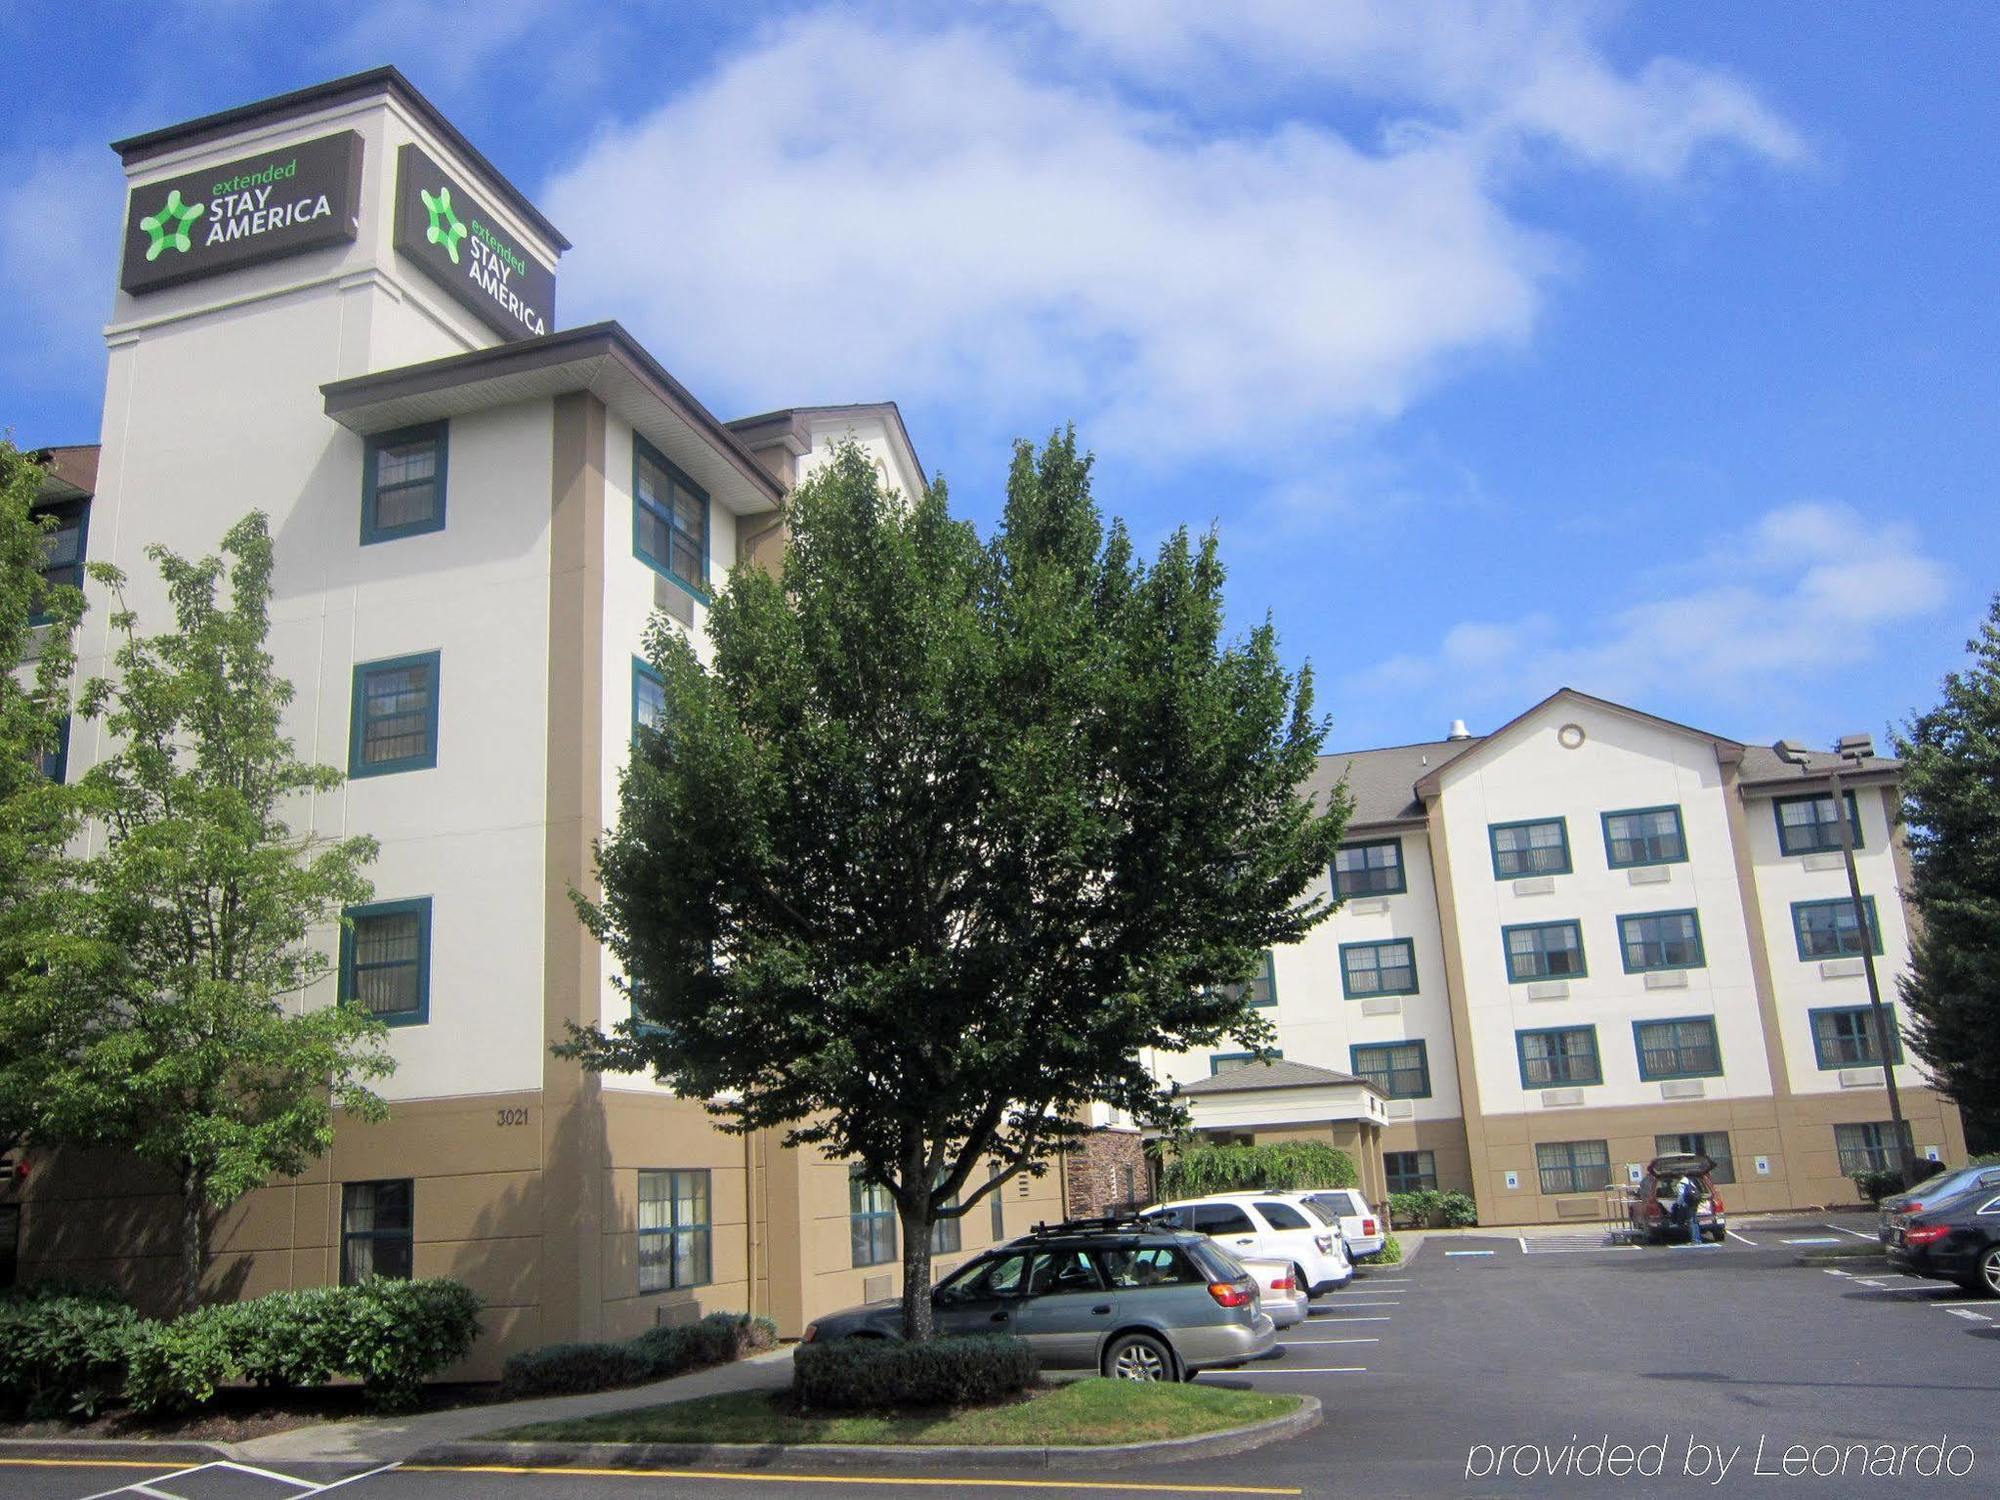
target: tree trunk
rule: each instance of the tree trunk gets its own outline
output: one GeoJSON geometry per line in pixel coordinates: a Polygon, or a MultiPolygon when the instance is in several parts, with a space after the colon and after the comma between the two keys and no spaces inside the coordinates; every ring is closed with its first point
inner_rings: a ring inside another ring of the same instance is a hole
{"type": "Polygon", "coordinates": [[[909,1342],[924,1342],[933,1337],[931,1221],[929,1217],[929,1205],[926,1194],[919,1208],[899,1204],[903,1278],[902,1305],[903,1336],[909,1342]]]}
{"type": "Polygon", "coordinates": [[[190,1168],[182,1170],[181,1179],[179,1267],[177,1292],[180,1310],[189,1313],[200,1305],[203,1275],[208,1257],[210,1224],[204,1175],[190,1168]]]}

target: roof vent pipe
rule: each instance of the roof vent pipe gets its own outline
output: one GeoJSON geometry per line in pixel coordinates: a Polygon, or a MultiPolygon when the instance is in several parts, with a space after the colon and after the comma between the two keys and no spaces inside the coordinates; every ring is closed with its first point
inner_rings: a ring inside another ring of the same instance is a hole
{"type": "Polygon", "coordinates": [[[1447,737],[1448,741],[1469,740],[1471,736],[1465,721],[1461,718],[1452,721],[1447,737]]]}

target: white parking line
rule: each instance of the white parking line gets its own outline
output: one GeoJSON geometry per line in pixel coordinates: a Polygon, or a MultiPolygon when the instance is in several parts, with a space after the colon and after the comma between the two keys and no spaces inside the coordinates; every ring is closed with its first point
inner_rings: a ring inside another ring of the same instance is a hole
{"type": "Polygon", "coordinates": [[[1836,1277],[1848,1279],[1852,1279],[1852,1273],[1840,1269],[1832,1268],[1822,1268],[1824,1274],[1836,1277]]]}
{"type": "Polygon", "coordinates": [[[1277,1376],[1311,1373],[1367,1373],[1367,1367],[1292,1367],[1288,1368],[1251,1370],[1247,1368],[1229,1371],[1230,1375],[1277,1376]]]}
{"type": "Polygon", "coordinates": [[[1961,1308],[1950,1309],[1952,1315],[1960,1318],[1983,1323],[1990,1323],[1991,1319],[1982,1314],[1961,1308]]]}
{"type": "Polygon", "coordinates": [[[1853,1230],[1839,1225],[1828,1224],[1822,1227],[1836,1230],[1838,1232],[1866,1240],[1877,1240],[1877,1235],[1853,1230]]]}
{"type": "Polygon", "coordinates": [[[1449,1257],[1490,1257],[1497,1253],[1492,1250],[1455,1250],[1444,1252],[1449,1257]]]}
{"type": "Polygon", "coordinates": [[[1755,1247],[1756,1242],[1738,1233],[1734,1229],[1726,1231],[1728,1236],[1740,1242],[1755,1247]]]}
{"type": "Polygon", "coordinates": [[[1298,1347],[1310,1344],[1359,1344],[1380,1342],[1379,1337],[1368,1337],[1340,1338],[1312,1338],[1281,1341],[1279,1347],[1298,1347]]]}
{"type": "Polygon", "coordinates": [[[1991,1302],[1987,1299],[1973,1299],[1969,1300],[1933,1301],[1928,1305],[1950,1309],[1959,1308],[1992,1306],[1991,1302]]]}
{"type": "Polygon", "coordinates": [[[1527,1253],[1529,1248],[1526,1236],[1516,1236],[1523,1253],[1527,1253]]]}
{"type": "Polygon", "coordinates": [[[1340,1321],[1345,1322],[1372,1321],[1391,1321],[1391,1315],[1369,1316],[1365,1315],[1359,1316],[1340,1314],[1331,1314],[1340,1321]]]}

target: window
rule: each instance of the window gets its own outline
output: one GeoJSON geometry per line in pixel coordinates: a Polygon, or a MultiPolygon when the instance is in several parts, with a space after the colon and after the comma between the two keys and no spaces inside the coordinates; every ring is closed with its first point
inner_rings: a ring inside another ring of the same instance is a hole
{"type": "Polygon", "coordinates": [[[941,1301],[960,1301],[1019,1296],[1023,1288],[1031,1252],[1023,1250],[998,1256],[976,1260],[951,1273],[937,1286],[941,1301]]]}
{"type": "Polygon", "coordinates": [[[1607,1142],[1602,1140],[1538,1144],[1536,1148],[1541,1192],[1548,1195],[1596,1192],[1610,1185],[1611,1173],[1607,1142]]]}
{"type": "MultiPolygon", "coordinates": [[[[1005,1241],[1004,1193],[997,1186],[988,1194],[991,1238],[996,1243],[1005,1241]]],[[[997,1179],[1001,1176],[1002,1169],[997,1163],[989,1167],[989,1181],[997,1179]]]]}
{"type": "Polygon", "coordinates": [[[1382,941],[1344,944],[1340,947],[1343,993],[1349,999],[1381,995],[1406,995],[1416,993],[1418,989],[1412,942],[1406,938],[1382,941]]]}
{"type": "Polygon", "coordinates": [[[1697,913],[1691,910],[1622,916],[1618,920],[1624,972],[1631,973],[1698,968],[1704,966],[1705,958],[1697,913]]]}
{"type": "Polygon", "coordinates": [[[1715,1164],[1711,1176],[1715,1185],[1727,1185],[1735,1182],[1730,1141],[1726,1132],[1704,1132],[1657,1135],[1655,1145],[1655,1155],[1693,1154],[1706,1156],[1715,1164]]]}
{"type": "Polygon", "coordinates": [[[1027,1290],[1029,1296],[1036,1297],[1067,1294],[1100,1294],[1104,1289],[1104,1281],[1097,1264],[1098,1251],[1079,1247],[1064,1247],[1041,1252],[1035,1258],[1027,1290]]]}
{"type": "Polygon", "coordinates": [[[634,436],[634,550],[637,557],[707,601],[710,509],[710,497],[648,444],[634,436]]]}
{"type": "MultiPolygon", "coordinates": [[[[1210,1061],[1211,1076],[1245,1066],[1258,1060],[1258,1055],[1250,1052],[1212,1054],[1210,1061]]],[[[1282,1052],[1273,1052],[1273,1059],[1282,1060],[1282,1052]]]]}
{"type": "MultiPolygon", "coordinates": [[[[1861,955],[1862,940],[1851,897],[1792,903],[1792,911],[1798,953],[1801,961],[1861,955]]],[[[1879,956],[1883,951],[1881,930],[1877,921],[1875,901],[1872,897],[1863,897],[1871,949],[1879,956]]]]}
{"type": "Polygon", "coordinates": [[[1118,1175],[1120,1194],[1119,1204],[1126,1206],[1137,1206],[1140,1202],[1136,1190],[1136,1169],[1130,1165],[1121,1165],[1118,1169],[1118,1175]]]}
{"type": "Polygon", "coordinates": [[[1501,879],[1571,873],[1572,865],[1565,818],[1490,825],[1489,830],[1495,877],[1501,879]]]}
{"type": "Polygon", "coordinates": [[[1262,957],[1260,970],[1249,979],[1238,983],[1217,987],[1221,993],[1232,998],[1247,997],[1247,1003],[1254,1007],[1268,1007],[1276,1004],[1274,958],[1272,952],[1266,951],[1262,957]]]}
{"type": "Polygon", "coordinates": [[[1193,1207],[1190,1214],[1191,1226],[1195,1231],[1212,1236],[1227,1234],[1253,1234],[1258,1231],[1247,1213],[1239,1206],[1232,1204],[1200,1204],[1193,1207]]]}
{"type": "Polygon", "coordinates": [[[1395,1193],[1437,1190],[1437,1181],[1434,1152],[1427,1150],[1384,1152],[1385,1174],[1388,1192],[1395,1193]]]}
{"type": "Polygon", "coordinates": [[[359,1005],[366,1013],[391,1025],[423,1024],[427,1021],[432,901],[428,897],[349,908],[340,943],[340,994],[343,1001],[359,1005]]]}
{"type": "Polygon", "coordinates": [[[632,733],[635,744],[641,728],[659,730],[665,711],[664,682],[660,675],[644,660],[634,657],[632,664],[632,733]]]}
{"type": "Polygon", "coordinates": [[[1602,818],[1608,866],[1612,868],[1626,868],[1684,862],[1687,856],[1681,812],[1678,805],[1603,813],[1602,818]]]}
{"type": "Polygon", "coordinates": [[[1713,1076],[1722,1074],[1715,1025],[1711,1016],[1634,1022],[1635,1043],[1639,1062],[1639,1077],[1645,1081],[1713,1076]]]}
{"type": "Polygon", "coordinates": [[[1908,1121],[1904,1122],[1899,1146],[1892,1121],[1840,1124],[1835,1126],[1835,1141],[1841,1175],[1850,1176],[1864,1170],[1880,1171],[1901,1165],[1904,1154],[1910,1152],[1912,1138],[1908,1121]]]}
{"type": "Polygon", "coordinates": [[[438,697],[440,654],[430,653],[359,665],[354,670],[349,777],[361,777],[435,767],[437,760],[438,697]]]}
{"type": "Polygon", "coordinates": [[[1155,1245],[1136,1249],[1109,1248],[1102,1253],[1110,1285],[1115,1288],[1129,1288],[1196,1283],[1205,1279],[1180,1251],[1170,1246],[1155,1245]]]}
{"type": "Polygon", "coordinates": [[[1580,977],[1587,973],[1579,925],[1575,920],[1551,923],[1503,927],[1503,940],[1510,983],[1529,982],[1542,979],[1580,977]]]}
{"type": "MultiPolygon", "coordinates": [[[[85,548],[89,503],[86,499],[36,509],[34,518],[54,517],[54,525],[43,532],[39,540],[41,551],[40,573],[47,584],[81,589],[84,582],[85,548]]],[[[53,616],[45,611],[32,614],[29,623],[33,626],[49,623],[53,616]]]]}
{"type": "Polygon", "coordinates": [[[1289,1205],[1277,1200],[1258,1200],[1254,1206],[1273,1230],[1288,1230],[1314,1227],[1304,1214],[1289,1205]]]}
{"type": "Polygon", "coordinates": [[[71,716],[65,715],[60,722],[55,744],[42,754],[39,761],[40,773],[49,781],[59,785],[65,783],[71,732],[71,716]]]}
{"type": "MultiPolygon", "coordinates": [[[[1881,1064],[1884,1056],[1881,1037],[1871,1005],[1847,1008],[1815,1009],[1809,1012],[1814,1048],[1819,1069],[1825,1070],[1881,1064]]],[[[1899,1066],[1903,1058],[1892,1005],[1883,1007],[1888,1014],[1888,1046],[1890,1059],[1899,1066]]]]}
{"type": "MultiPolygon", "coordinates": [[[[1774,807],[1781,853],[1788,855],[1840,850],[1841,845],[1839,827],[1831,794],[1777,798],[1774,807]]],[[[1863,848],[1862,830],[1854,791],[1844,792],[1854,849],[1863,848]]]]}
{"type": "Polygon", "coordinates": [[[354,1286],[371,1279],[410,1279],[413,1273],[413,1183],[410,1179],[345,1183],[342,1188],[341,1259],[340,1284],[354,1286]]]}
{"type": "Polygon", "coordinates": [[[435,423],[370,437],[364,451],[364,482],[361,543],[367,545],[440,530],[445,526],[447,424],[435,423]]]}
{"type": "Polygon", "coordinates": [[[864,1179],[862,1166],[856,1162],[850,1169],[850,1221],[852,1266],[859,1267],[881,1264],[895,1259],[897,1254],[897,1213],[887,1188],[864,1179]]]}
{"type": "Polygon", "coordinates": [[[1595,1026],[1516,1031],[1522,1085],[1525,1089],[1580,1084],[1594,1085],[1603,1082],[1595,1026]]]}
{"type": "Polygon", "coordinates": [[[1400,840],[1392,839],[1347,844],[1336,851],[1333,867],[1334,892],[1341,897],[1401,894],[1408,888],[1400,851],[1400,840]]]}
{"type": "Polygon", "coordinates": [[[704,1285],[711,1281],[710,1171],[704,1170],[641,1170],[638,1174],[638,1288],[641,1293],[704,1285]]]}
{"type": "MultiPolygon", "coordinates": [[[[933,1254],[956,1253],[961,1247],[961,1230],[962,1215],[935,1218],[931,1227],[931,1247],[933,1254]]],[[[959,1200],[955,1193],[945,1202],[944,1208],[957,1208],[959,1200]]],[[[949,1174],[949,1169],[940,1172],[938,1179],[939,1185],[949,1174]]]]}
{"type": "Polygon", "coordinates": [[[1350,1046],[1351,1072],[1376,1086],[1389,1099],[1429,1098],[1431,1093],[1425,1043],[1419,1039],[1392,1043],[1350,1046]]]}

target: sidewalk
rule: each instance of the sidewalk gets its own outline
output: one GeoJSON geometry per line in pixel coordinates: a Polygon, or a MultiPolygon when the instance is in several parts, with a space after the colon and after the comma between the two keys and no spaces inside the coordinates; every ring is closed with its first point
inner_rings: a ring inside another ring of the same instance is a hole
{"type": "Polygon", "coordinates": [[[574,1418],[733,1391],[784,1387],[790,1383],[792,1349],[785,1347],[747,1359],[640,1386],[567,1397],[540,1398],[427,1413],[304,1426],[226,1446],[234,1458],[282,1467],[284,1463],[391,1463],[438,1444],[460,1442],[492,1431],[541,1421],[574,1418]]]}

